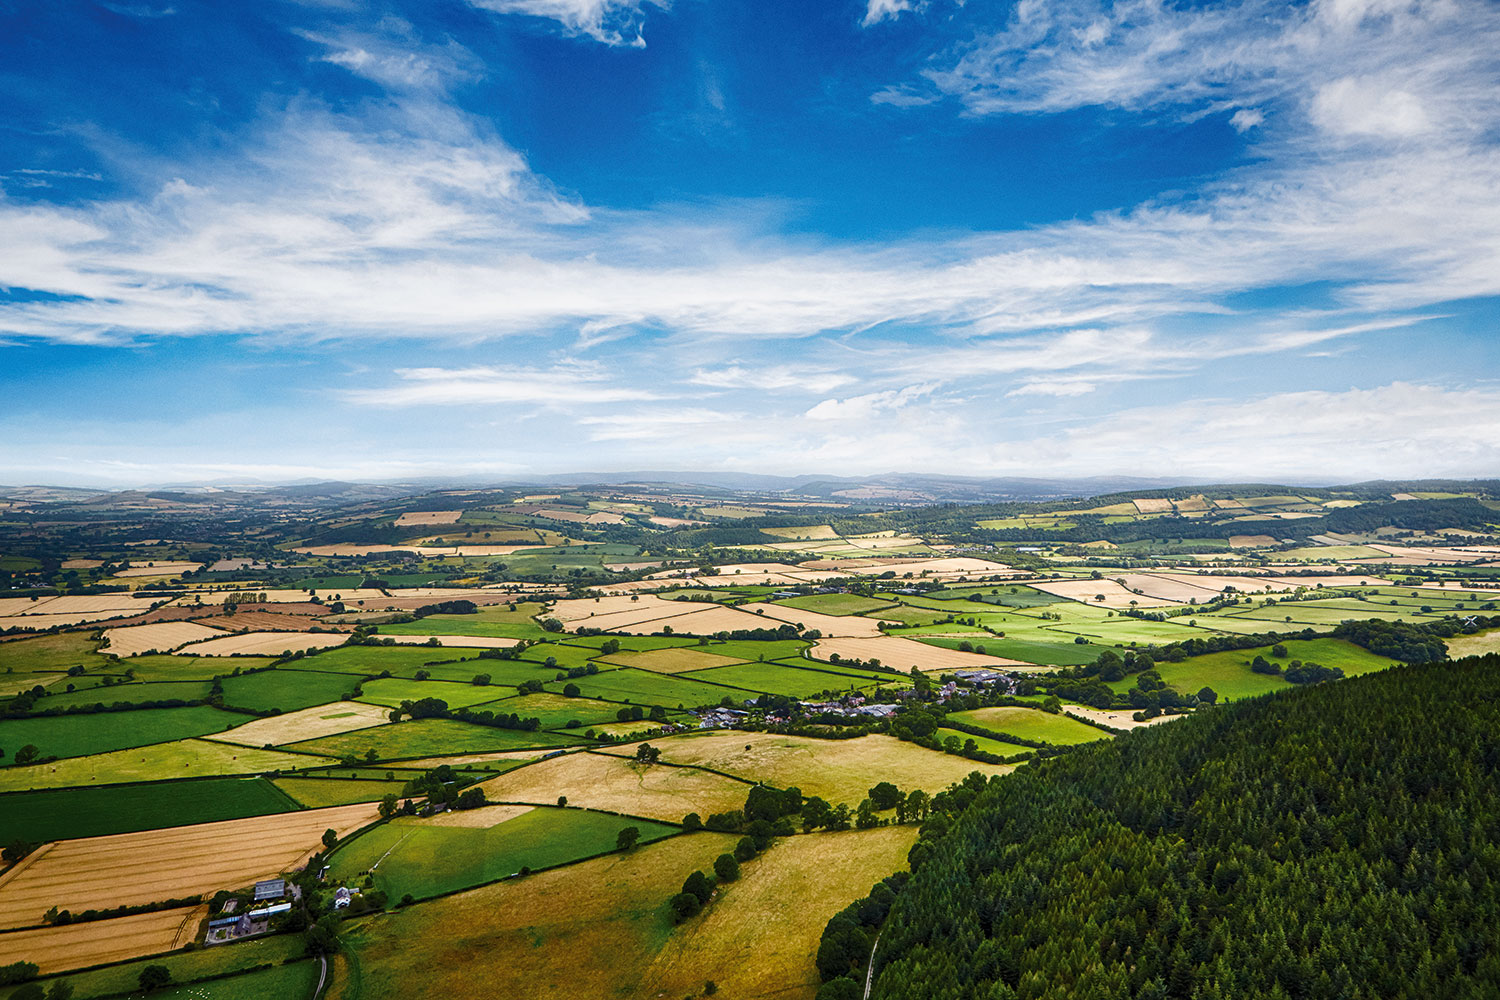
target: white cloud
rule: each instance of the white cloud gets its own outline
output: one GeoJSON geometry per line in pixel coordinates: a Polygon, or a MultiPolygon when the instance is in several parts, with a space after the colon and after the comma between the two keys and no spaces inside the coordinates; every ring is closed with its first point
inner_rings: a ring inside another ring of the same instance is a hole
{"type": "Polygon", "coordinates": [[[1243,133],[1263,124],[1265,119],[1264,113],[1257,109],[1240,109],[1234,113],[1230,120],[1230,125],[1237,131],[1243,133]]]}
{"type": "Polygon", "coordinates": [[[824,370],[795,368],[784,365],[752,365],[734,364],[716,369],[698,369],[691,374],[690,381],[694,384],[722,388],[747,388],[769,391],[783,391],[790,390],[819,393],[829,391],[856,381],[856,377],[847,373],[824,370]]]}
{"type": "Polygon", "coordinates": [[[861,22],[863,27],[869,27],[887,19],[895,20],[903,13],[913,10],[914,4],[909,0],[867,0],[867,10],[861,22]]]}
{"type": "Polygon", "coordinates": [[[889,390],[864,394],[842,399],[830,398],[818,403],[806,411],[805,418],[817,421],[859,421],[873,419],[885,413],[906,408],[934,391],[938,386],[930,383],[910,386],[897,390],[889,390]]]}
{"type": "Polygon", "coordinates": [[[660,395],[650,390],[610,385],[601,369],[583,366],[564,366],[550,369],[476,367],[460,369],[430,368],[397,369],[394,373],[399,381],[393,385],[348,390],[342,393],[344,398],[357,404],[388,407],[419,406],[462,406],[518,403],[573,407],[659,399],[660,395]]]}
{"type": "Polygon", "coordinates": [[[467,0],[473,6],[503,14],[520,14],[557,21],[569,34],[586,36],[610,46],[645,47],[643,30],[647,3],[661,9],[668,9],[669,0],[467,0]]]}
{"type": "Polygon", "coordinates": [[[1325,85],[1318,90],[1311,103],[1311,114],[1314,121],[1326,131],[1348,135],[1366,135],[1395,138],[1415,136],[1428,131],[1431,125],[1420,98],[1406,91],[1389,89],[1382,82],[1345,77],[1325,85]]]}

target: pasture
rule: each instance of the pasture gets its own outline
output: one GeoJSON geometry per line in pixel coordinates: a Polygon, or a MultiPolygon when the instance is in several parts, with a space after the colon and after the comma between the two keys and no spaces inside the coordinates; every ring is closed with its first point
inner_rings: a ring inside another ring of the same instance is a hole
{"type": "MultiPolygon", "coordinates": [[[[465,683],[429,679],[421,681],[393,677],[367,681],[363,683],[359,701],[391,708],[398,708],[403,701],[415,701],[425,698],[436,698],[442,700],[451,708],[467,707],[513,695],[516,689],[501,685],[465,683]]],[[[477,673],[489,673],[482,666],[474,668],[477,673]]]]}
{"type": "Polygon", "coordinates": [[[671,674],[737,664],[745,661],[739,658],[709,651],[703,647],[690,646],[674,648],[665,648],[643,651],[623,652],[600,658],[600,662],[626,667],[633,667],[658,673],[671,674]]]}
{"type": "Polygon", "coordinates": [[[374,805],[362,804],[60,842],[36,850],[0,880],[0,929],[37,924],[51,906],[73,910],[141,904],[247,885],[254,881],[290,869],[320,846],[319,840],[326,829],[336,829],[342,838],[377,818],[374,805]]]}
{"type": "MultiPolygon", "coordinates": [[[[873,685],[872,681],[866,677],[799,667],[776,663],[747,663],[738,665],[712,668],[693,672],[691,678],[738,688],[748,692],[764,692],[802,699],[821,694],[825,691],[844,692],[873,685]]],[[[890,681],[900,683],[902,678],[890,674],[890,681]]]]}
{"type": "Polygon", "coordinates": [[[642,844],[678,833],[677,827],[572,808],[517,806],[488,806],[473,810],[447,813],[428,819],[398,818],[354,839],[331,858],[334,878],[355,885],[374,865],[375,886],[394,900],[408,893],[420,899],[473,887],[520,873],[523,867],[535,871],[614,850],[618,831],[630,825],[640,830],[642,844]]]}
{"type": "Polygon", "coordinates": [[[317,808],[368,802],[378,802],[387,794],[400,794],[405,784],[402,780],[388,781],[327,777],[285,777],[272,779],[272,784],[302,807],[317,808]]]}
{"type": "Polygon", "coordinates": [[[336,756],[366,757],[372,751],[378,759],[402,759],[419,757],[446,756],[478,752],[539,747],[555,747],[573,745],[580,741],[542,732],[531,732],[487,727],[446,719],[421,719],[364,729],[293,744],[289,748],[303,752],[336,756]]]}
{"type": "MultiPolygon", "coordinates": [[[[919,788],[934,794],[976,770],[988,775],[1009,773],[1011,766],[985,764],[933,751],[883,735],[873,734],[846,740],[823,740],[798,736],[732,731],[680,734],[648,741],[662,750],[662,760],[703,767],[783,788],[798,787],[805,796],[821,796],[831,803],[845,802],[852,807],[865,797],[869,788],[881,781],[891,781],[904,790],[919,788]]],[[[634,754],[634,746],[620,746],[598,752],[628,756],[634,754]]]]}
{"type": "Polygon", "coordinates": [[[670,837],[626,853],[616,853],[402,909],[365,925],[351,943],[357,960],[346,967],[353,981],[344,983],[343,997],[365,1000],[407,1000],[410,984],[420,982],[431,996],[469,996],[481,982],[487,995],[545,1000],[638,996],[642,975],[671,932],[665,901],[679,891],[686,871],[711,869],[714,858],[732,848],[737,837],[706,832],[670,837]],[[413,940],[429,943],[427,947],[411,947],[413,940]]]}
{"type": "Polygon", "coordinates": [[[42,756],[73,757],[166,742],[224,731],[245,720],[245,716],[206,706],[185,707],[8,719],[0,721],[0,746],[8,750],[7,764],[14,760],[14,750],[29,744],[38,747],[42,756]]]}
{"type": "Polygon", "coordinates": [[[291,712],[345,699],[358,685],[358,678],[340,674],[278,668],[222,678],[224,704],[259,712],[273,710],[291,712]]]}
{"type": "Polygon", "coordinates": [[[208,681],[192,681],[173,681],[101,685],[69,691],[61,683],[51,687],[46,696],[37,702],[36,708],[40,711],[100,704],[111,705],[118,703],[138,704],[155,701],[177,700],[192,701],[205,699],[211,689],[208,681]]]}
{"type": "MultiPolygon", "coordinates": [[[[1203,686],[1211,687],[1223,699],[1251,697],[1292,687],[1282,676],[1254,673],[1249,666],[1258,654],[1283,667],[1293,659],[1341,668],[1348,677],[1392,667],[1394,661],[1342,640],[1328,638],[1311,640],[1292,640],[1284,643],[1288,653],[1286,658],[1273,657],[1269,646],[1207,654],[1172,663],[1163,661],[1156,668],[1165,682],[1183,692],[1196,694],[1203,686]]],[[[1114,691],[1127,691],[1136,682],[1134,677],[1109,684],[1114,691]]]]}
{"type": "Polygon", "coordinates": [[[705,682],[686,679],[681,675],[665,675],[632,668],[623,668],[564,682],[554,682],[547,685],[548,690],[560,692],[567,683],[576,684],[584,696],[648,706],[661,705],[668,708],[679,707],[689,708],[719,703],[724,696],[736,701],[745,699],[744,692],[705,682]]]}
{"type": "Polygon", "coordinates": [[[0,844],[20,840],[35,843],[65,839],[91,837],[274,814],[298,809],[298,804],[262,777],[157,782],[148,784],[72,788],[0,794],[0,844]]]}
{"type": "Polygon", "coordinates": [[[554,804],[560,796],[566,796],[568,805],[640,816],[677,823],[690,811],[704,816],[743,807],[750,785],[697,768],[640,764],[613,754],[578,752],[524,766],[482,784],[491,800],[542,805],[554,804]]]}
{"type": "Polygon", "coordinates": [[[524,718],[539,718],[542,730],[567,727],[574,721],[584,726],[616,721],[621,705],[582,697],[572,698],[548,692],[485,702],[480,709],[500,713],[514,713],[524,718]]]}
{"type": "Polygon", "coordinates": [[[229,674],[236,670],[252,670],[271,665],[275,660],[270,657],[238,657],[230,661],[215,657],[199,657],[188,655],[148,655],[133,657],[127,664],[120,664],[121,668],[130,670],[137,680],[152,681],[210,679],[214,677],[229,674]]]}
{"type": "Polygon", "coordinates": [[[303,944],[294,934],[247,939],[230,948],[199,949],[158,956],[147,961],[128,962],[76,973],[65,978],[67,983],[75,988],[75,997],[79,1000],[125,995],[138,990],[139,973],[146,964],[161,964],[171,971],[174,981],[182,983],[206,977],[246,970],[264,964],[280,965],[303,955],[303,944]]]}
{"type": "Polygon", "coordinates": [[[323,758],[258,749],[200,739],[189,739],[83,757],[69,758],[47,764],[24,767],[0,768],[0,792],[73,786],[103,785],[115,783],[258,773],[275,770],[288,770],[328,763],[323,758]]]}
{"type": "MultiPolygon", "coordinates": [[[[462,669],[455,664],[478,658],[478,651],[428,647],[380,646],[344,646],[320,653],[296,662],[299,669],[315,671],[353,674],[374,677],[388,671],[394,676],[412,678],[417,670],[426,669],[437,678],[440,668],[462,669]]],[[[476,670],[463,675],[463,680],[472,677],[476,670]]]]}
{"type": "Polygon", "coordinates": [[[951,713],[948,718],[983,728],[990,731],[1060,746],[1070,746],[1110,737],[1105,731],[1060,715],[1054,715],[1037,709],[1009,706],[1002,706],[951,713]]]}
{"type": "Polygon", "coordinates": [[[863,597],[853,594],[822,594],[779,600],[774,603],[785,607],[805,610],[833,616],[862,615],[878,619],[883,615],[871,613],[883,609],[893,607],[893,602],[863,597]]]}
{"type": "Polygon", "coordinates": [[[869,891],[870,885],[906,866],[906,857],[917,836],[914,826],[893,826],[862,831],[816,834],[783,838],[769,851],[744,865],[742,878],[724,888],[719,897],[692,926],[669,936],[640,979],[639,996],[690,996],[711,978],[725,997],[794,997],[819,980],[814,962],[823,928],[834,914],[869,891]]]}
{"type": "Polygon", "coordinates": [[[953,729],[939,728],[934,735],[942,742],[950,738],[956,738],[961,746],[965,745],[969,740],[973,740],[979,750],[1007,758],[1019,754],[1031,753],[1030,748],[953,729]]]}
{"type": "Polygon", "coordinates": [[[91,671],[107,666],[111,661],[97,652],[98,642],[81,632],[67,632],[0,643],[0,675],[12,670],[19,673],[64,672],[75,666],[82,666],[91,671]]]}

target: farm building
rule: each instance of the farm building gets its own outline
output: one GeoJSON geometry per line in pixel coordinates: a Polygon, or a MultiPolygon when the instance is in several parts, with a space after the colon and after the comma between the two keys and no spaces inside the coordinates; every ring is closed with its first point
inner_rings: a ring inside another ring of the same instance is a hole
{"type": "Polygon", "coordinates": [[[259,881],[255,884],[253,901],[257,903],[269,900],[283,898],[286,894],[286,883],[284,879],[271,879],[259,881]]]}

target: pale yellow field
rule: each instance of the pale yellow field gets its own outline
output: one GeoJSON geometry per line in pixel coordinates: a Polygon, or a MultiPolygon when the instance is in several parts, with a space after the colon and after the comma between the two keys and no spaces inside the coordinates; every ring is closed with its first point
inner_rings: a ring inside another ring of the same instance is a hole
{"type": "Polygon", "coordinates": [[[1132,574],[1124,577],[1128,588],[1140,591],[1142,595],[1149,598],[1182,603],[1195,599],[1201,603],[1218,596],[1218,592],[1197,582],[1197,578],[1189,575],[1157,574],[1132,574]]]}
{"type": "Polygon", "coordinates": [[[604,658],[603,662],[649,670],[660,673],[676,673],[712,667],[731,665],[746,662],[740,658],[725,656],[690,646],[637,652],[623,652],[604,658]]]}
{"type": "Polygon", "coordinates": [[[153,650],[164,652],[174,650],[188,643],[225,636],[225,631],[187,621],[172,621],[110,629],[104,632],[105,643],[101,650],[123,657],[133,656],[153,650]]]}
{"type": "Polygon", "coordinates": [[[960,576],[1015,576],[1019,571],[1003,564],[971,557],[945,557],[940,558],[913,560],[905,562],[879,564],[861,570],[861,575],[877,575],[888,571],[895,572],[899,579],[909,572],[915,577],[946,578],[960,576]]]}
{"type": "MultiPolygon", "coordinates": [[[[354,702],[336,702],[281,715],[258,719],[218,734],[208,735],[205,739],[253,747],[286,744],[362,729],[389,723],[390,708],[354,702]]],[[[351,687],[356,679],[351,677],[351,687]]]]}
{"type": "Polygon", "coordinates": [[[760,603],[750,603],[738,606],[739,610],[751,613],[761,612],[765,617],[799,625],[804,629],[814,629],[829,637],[877,637],[881,635],[878,621],[874,618],[855,615],[838,616],[823,614],[792,607],[760,603]]]}
{"type": "Polygon", "coordinates": [[[58,842],[35,852],[0,881],[0,928],[35,925],[52,906],[73,910],[140,904],[239,887],[293,868],[319,847],[323,831],[333,828],[343,837],[378,818],[377,804],[368,803],[166,829],[58,842]]]}
{"type": "Polygon", "coordinates": [[[59,627],[68,627],[85,624],[133,617],[150,609],[143,607],[138,609],[120,609],[60,614],[27,614],[0,619],[0,628],[15,628],[39,631],[59,627]]]}
{"type": "Polygon", "coordinates": [[[760,529],[767,534],[793,541],[804,540],[829,540],[840,538],[829,525],[818,525],[803,527],[773,527],[760,529]]]}
{"type": "Polygon", "coordinates": [[[103,560],[81,558],[64,560],[61,565],[61,569],[90,569],[97,568],[103,565],[103,560]]]}
{"type": "Polygon", "coordinates": [[[44,613],[48,615],[69,614],[87,614],[127,610],[142,613],[150,610],[153,601],[135,598],[128,594],[107,594],[109,595],[67,596],[41,601],[31,606],[31,610],[19,612],[25,614],[44,613]]]}
{"type": "Polygon", "coordinates": [[[881,665],[908,672],[913,666],[922,671],[932,671],[1001,666],[1023,669],[1042,669],[1020,661],[933,646],[907,638],[886,636],[878,638],[844,638],[822,639],[816,642],[809,653],[816,659],[827,661],[835,653],[844,659],[879,660],[881,665]]]}
{"type": "Polygon", "coordinates": [[[615,625],[611,630],[627,634],[648,634],[660,631],[669,626],[677,634],[702,635],[711,635],[720,631],[748,630],[780,627],[781,622],[773,620],[769,622],[765,618],[720,605],[711,605],[706,609],[624,625],[615,625]]]}
{"type": "Polygon", "coordinates": [[[497,761],[528,760],[539,759],[545,751],[537,750],[524,750],[522,751],[501,751],[441,757],[437,757],[406,761],[400,765],[404,768],[412,768],[431,769],[444,764],[456,767],[467,764],[497,761]]]}
{"type": "Polygon", "coordinates": [[[25,767],[0,768],[0,792],[81,785],[101,785],[125,782],[222,775],[245,774],[310,767],[328,763],[329,758],[248,748],[240,745],[191,739],[82,757],[67,758],[48,764],[25,767]]]}
{"type": "Polygon", "coordinates": [[[567,796],[568,805],[615,811],[647,818],[678,822],[690,811],[704,816],[743,807],[750,785],[694,768],[639,764],[616,756],[587,752],[577,752],[523,767],[482,783],[490,800],[542,804],[554,804],[559,796],[567,796]]]}
{"type": "Polygon", "coordinates": [[[1161,513],[1173,511],[1173,504],[1171,500],[1158,498],[1159,499],[1135,499],[1133,503],[1138,513],[1161,513]]]}
{"type": "Polygon", "coordinates": [[[1456,637],[1446,641],[1449,657],[1456,658],[1500,651],[1500,629],[1494,629],[1483,632],[1456,637]]]}
{"type": "MultiPolygon", "coordinates": [[[[647,740],[662,751],[662,759],[679,763],[696,765],[779,787],[798,787],[805,796],[821,796],[833,804],[844,802],[853,807],[867,795],[869,787],[888,780],[904,790],[919,788],[934,794],[976,770],[987,775],[1010,773],[1012,766],[986,764],[934,751],[878,733],[847,740],[822,740],[798,736],[732,731],[712,731],[647,740]]],[[[633,756],[636,744],[610,748],[609,753],[633,756]]]]}
{"type": "Polygon", "coordinates": [[[133,565],[128,569],[117,571],[114,576],[122,578],[138,578],[176,576],[202,568],[203,564],[194,562],[176,561],[157,561],[150,565],[133,565]]]}
{"type": "Polygon", "coordinates": [[[1063,708],[1064,712],[1097,722],[1115,729],[1126,730],[1148,726],[1173,720],[1182,717],[1178,715],[1162,715],[1140,722],[1133,720],[1133,711],[1124,710],[1118,711],[1108,711],[1072,704],[1065,704],[1063,708]]]}
{"type": "Polygon", "coordinates": [[[287,650],[293,651],[326,648],[342,645],[349,637],[344,633],[307,633],[283,632],[252,632],[230,635],[193,644],[186,651],[196,656],[278,655],[287,650]]]}
{"type": "MultiPolygon", "coordinates": [[[[1134,593],[1110,579],[1098,580],[1071,580],[1038,582],[1032,585],[1035,589],[1058,596],[1099,607],[1115,609],[1133,607],[1157,607],[1178,603],[1174,601],[1134,593]],[[1096,600],[1100,594],[1105,600],[1096,600]]],[[[1209,595],[1208,590],[1198,590],[1194,594],[1209,595]]]]}
{"type": "Polygon", "coordinates": [[[742,878],[720,889],[703,914],[677,927],[642,978],[638,996],[691,996],[712,978],[724,997],[811,998],[821,981],[814,961],[823,929],[835,913],[866,894],[875,882],[907,866],[906,858],[917,836],[916,826],[894,826],[861,831],[815,834],[779,839],[769,851],[742,867],[742,878]]]}
{"type": "Polygon", "coordinates": [[[24,960],[35,963],[42,975],[133,959],[175,950],[193,940],[201,922],[208,914],[207,904],[50,928],[22,930],[0,934],[0,966],[24,960]]]}
{"type": "Polygon", "coordinates": [[[624,595],[592,599],[565,600],[557,601],[546,615],[568,624],[586,619],[611,619],[618,615],[637,615],[636,620],[648,620],[652,617],[660,617],[713,607],[712,603],[668,601],[653,595],[642,594],[629,596],[624,595]]]}
{"type": "Polygon", "coordinates": [[[462,514],[462,510],[452,510],[450,511],[431,511],[407,512],[400,515],[393,523],[397,526],[440,524],[448,524],[457,522],[462,514]]]}
{"type": "Polygon", "coordinates": [[[1273,536],[1261,534],[1259,535],[1234,535],[1229,537],[1229,545],[1233,548],[1253,547],[1274,545],[1278,542],[1273,536]]]}
{"type": "Polygon", "coordinates": [[[401,817],[392,821],[394,825],[409,826],[432,826],[458,828],[487,829],[533,810],[533,805],[491,805],[469,810],[451,810],[429,818],[401,817]]]}

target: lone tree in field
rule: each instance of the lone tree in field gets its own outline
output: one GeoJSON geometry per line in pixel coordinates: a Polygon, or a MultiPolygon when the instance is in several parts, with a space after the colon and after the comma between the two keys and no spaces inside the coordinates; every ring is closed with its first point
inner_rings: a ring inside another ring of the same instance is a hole
{"type": "Polygon", "coordinates": [[[338,835],[335,829],[328,828],[321,837],[325,850],[332,850],[338,842],[338,835]]]}
{"type": "Polygon", "coordinates": [[[170,971],[167,967],[159,965],[148,965],[139,972],[138,982],[141,989],[145,992],[149,993],[169,985],[172,981],[172,976],[170,971]]]}
{"type": "Polygon", "coordinates": [[[640,830],[634,826],[629,826],[620,830],[617,836],[616,849],[620,851],[629,851],[636,845],[640,838],[640,830]]]}
{"type": "Polygon", "coordinates": [[[649,764],[653,764],[658,762],[661,753],[660,749],[644,743],[637,749],[635,759],[639,762],[649,764]]]}
{"type": "Polygon", "coordinates": [[[379,814],[382,819],[389,819],[395,815],[399,808],[397,796],[394,794],[387,794],[381,801],[379,808],[379,814]]]}

